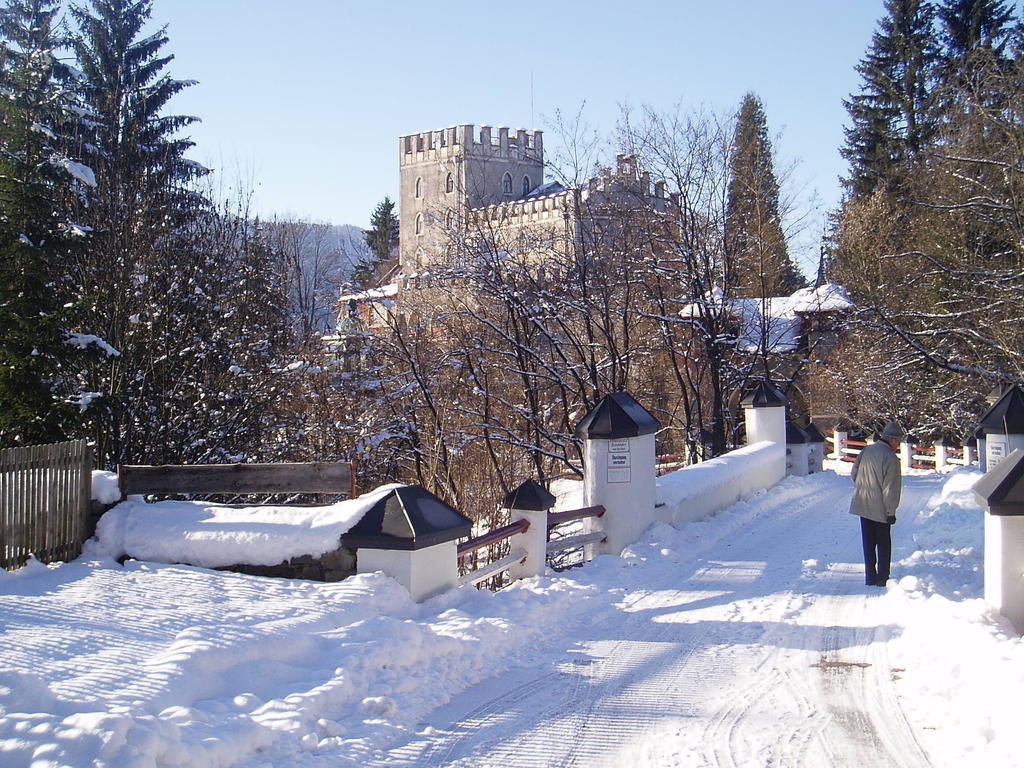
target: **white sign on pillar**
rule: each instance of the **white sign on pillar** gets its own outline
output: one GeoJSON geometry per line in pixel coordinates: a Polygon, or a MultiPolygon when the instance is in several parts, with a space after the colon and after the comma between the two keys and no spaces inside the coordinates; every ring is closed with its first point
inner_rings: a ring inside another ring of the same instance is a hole
{"type": "Polygon", "coordinates": [[[1007,436],[998,434],[988,434],[985,440],[986,471],[992,470],[1004,459],[1007,454],[1007,436]]]}

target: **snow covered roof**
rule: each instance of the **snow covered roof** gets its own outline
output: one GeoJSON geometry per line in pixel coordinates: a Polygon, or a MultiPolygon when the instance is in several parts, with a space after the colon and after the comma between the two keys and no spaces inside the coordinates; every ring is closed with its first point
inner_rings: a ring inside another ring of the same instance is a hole
{"type": "Polygon", "coordinates": [[[344,295],[339,297],[339,302],[358,301],[363,301],[381,299],[392,297],[398,293],[398,287],[397,283],[390,283],[376,288],[344,295]]]}
{"type": "Polygon", "coordinates": [[[790,351],[798,347],[801,315],[835,312],[845,312],[854,308],[843,287],[828,282],[816,288],[802,289],[787,297],[747,298],[726,298],[721,288],[716,285],[701,302],[694,302],[683,307],[678,314],[685,319],[698,319],[711,313],[724,311],[739,319],[741,326],[736,346],[743,351],[754,351],[759,348],[762,331],[766,331],[768,351],[779,352],[790,351]]]}

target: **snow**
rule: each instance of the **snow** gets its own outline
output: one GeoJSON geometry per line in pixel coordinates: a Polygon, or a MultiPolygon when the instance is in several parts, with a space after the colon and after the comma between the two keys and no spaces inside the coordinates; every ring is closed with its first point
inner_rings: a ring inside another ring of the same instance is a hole
{"type": "Polygon", "coordinates": [[[1016,706],[1024,679],[1024,644],[982,598],[982,513],[970,493],[977,471],[908,474],[894,540],[894,579],[885,590],[863,586],[858,526],[847,512],[850,496],[849,465],[835,463],[832,471],[783,481],[710,518],[673,527],[659,523],[620,557],[602,556],[580,568],[516,583],[498,593],[459,588],[417,606],[391,578],[369,573],[335,584],[268,579],[182,566],[85,556],[71,563],[0,573],[0,761],[3,765],[138,766],[502,766],[901,765],[1017,765],[1024,746],[1016,706]]]}
{"type": "Polygon", "coordinates": [[[91,499],[105,505],[115,504],[120,500],[121,496],[118,477],[117,473],[103,470],[93,470],[91,477],[91,499]]]}
{"type": "Polygon", "coordinates": [[[800,334],[800,315],[810,313],[847,312],[854,308],[843,287],[828,282],[815,288],[802,289],[787,297],[749,298],[726,298],[719,287],[714,287],[704,299],[702,304],[688,304],[679,311],[679,315],[686,320],[700,319],[707,312],[716,313],[727,312],[738,320],[740,326],[736,342],[739,349],[749,352],[759,349],[762,330],[766,333],[768,351],[777,352],[792,351],[798,347],[800,334]]]}
{"type": "Polygon", "coordinates": [[[398,283],[390,283],[380,287],[345,295],[339,297],[339,303],[345,303],[351,301],[363,301],[388,298],[397,295],[398,291],[398,283]]]}
{"type": "Polygon", "coordinates": [[[118,558],[126,555],[141,560],[164,563],[183,563],[210,568],[240,564],[273,565],[304,555],[318,557],[340,547],[340,537],[359,521],[368,509],[397,485],[390,484],[358,497],[329,505],[306,507],[268,505],[237,507],[198,501],[161,501],[152,503],[130,500],[120,503],[101,517],[97,527],[96,543],[89,542],[89,551],[95,556],[118,558]]]}
{"type": "Polygon", "coordinates": [[[57,165],[64,168],[72,177],[90,187],[95,188],[97,183],[93,170],[88,166],[64,157],[59,157],[53,162],[57,165]]]}
{"type": "Polygon", "coordinates": [[[68,334],[67,343],[72,346],[84,349],[92,345],[94,345],[101,349],[108,357],[116,357],[120,356],[120,352],[100,337],[92,334],[86,334],[74,332],[68,334]]]}

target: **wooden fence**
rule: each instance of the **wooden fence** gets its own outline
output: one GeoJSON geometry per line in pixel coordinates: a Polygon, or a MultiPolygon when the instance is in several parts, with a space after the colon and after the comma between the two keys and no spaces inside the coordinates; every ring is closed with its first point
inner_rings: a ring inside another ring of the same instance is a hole
{"type": "Polygon", "coordinates": [[[90,509],[92,460],[91,451],[84,440],[63,443],[0,450],[0,564],[6,569],[17,568],[25,564],[30,553],[43,562],[67,561],[80,555],[82,542],[87,538],[90,509]]]}

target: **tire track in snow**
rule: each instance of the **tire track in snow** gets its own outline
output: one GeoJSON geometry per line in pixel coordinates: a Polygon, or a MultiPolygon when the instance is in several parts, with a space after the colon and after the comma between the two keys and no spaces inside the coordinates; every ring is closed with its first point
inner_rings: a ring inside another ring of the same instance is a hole
{"type": "Polygon", "coordinates": [[[466,698],[486,697],[485,701],[461,715],[451,707],[453,721],[439,732],[395,749],[380,765],[402,765],[517,768],[628,765],[638,746],[650,749],[657,739],[676,739],[665,751],[666,759],[642,764],[679,764],[743,768],[747,766],[860,765],[930,765],[901,710],[889,674],[885,642],[875,643],[875,626],[882,620],[872,595],[863,592],[859,567],[839,565],[807,579],[799,567],[799,556],[821,544],[820,556],[830,563],[859,563],[859,543],[854,522],[826,543],[813,519],[845,511],[850,492],[849,481],[826,477],[782,488],[752,502],[760,509],[746,525],[681,563],[679,575],[664,576],[631,592],[616,606],[600,606],[590,618],[591,629],[573,632],[557,669],[527,671],[528,679],[509,685],[499,678],[475,687],[466,698]],[[602,624],[619,631],[619,638],[602,637],[602,624]],[[497,682],[502,686],[494,694],[486,690],[497,682]],[[813,666],[820,658],[837,664],[813,666]]]}

